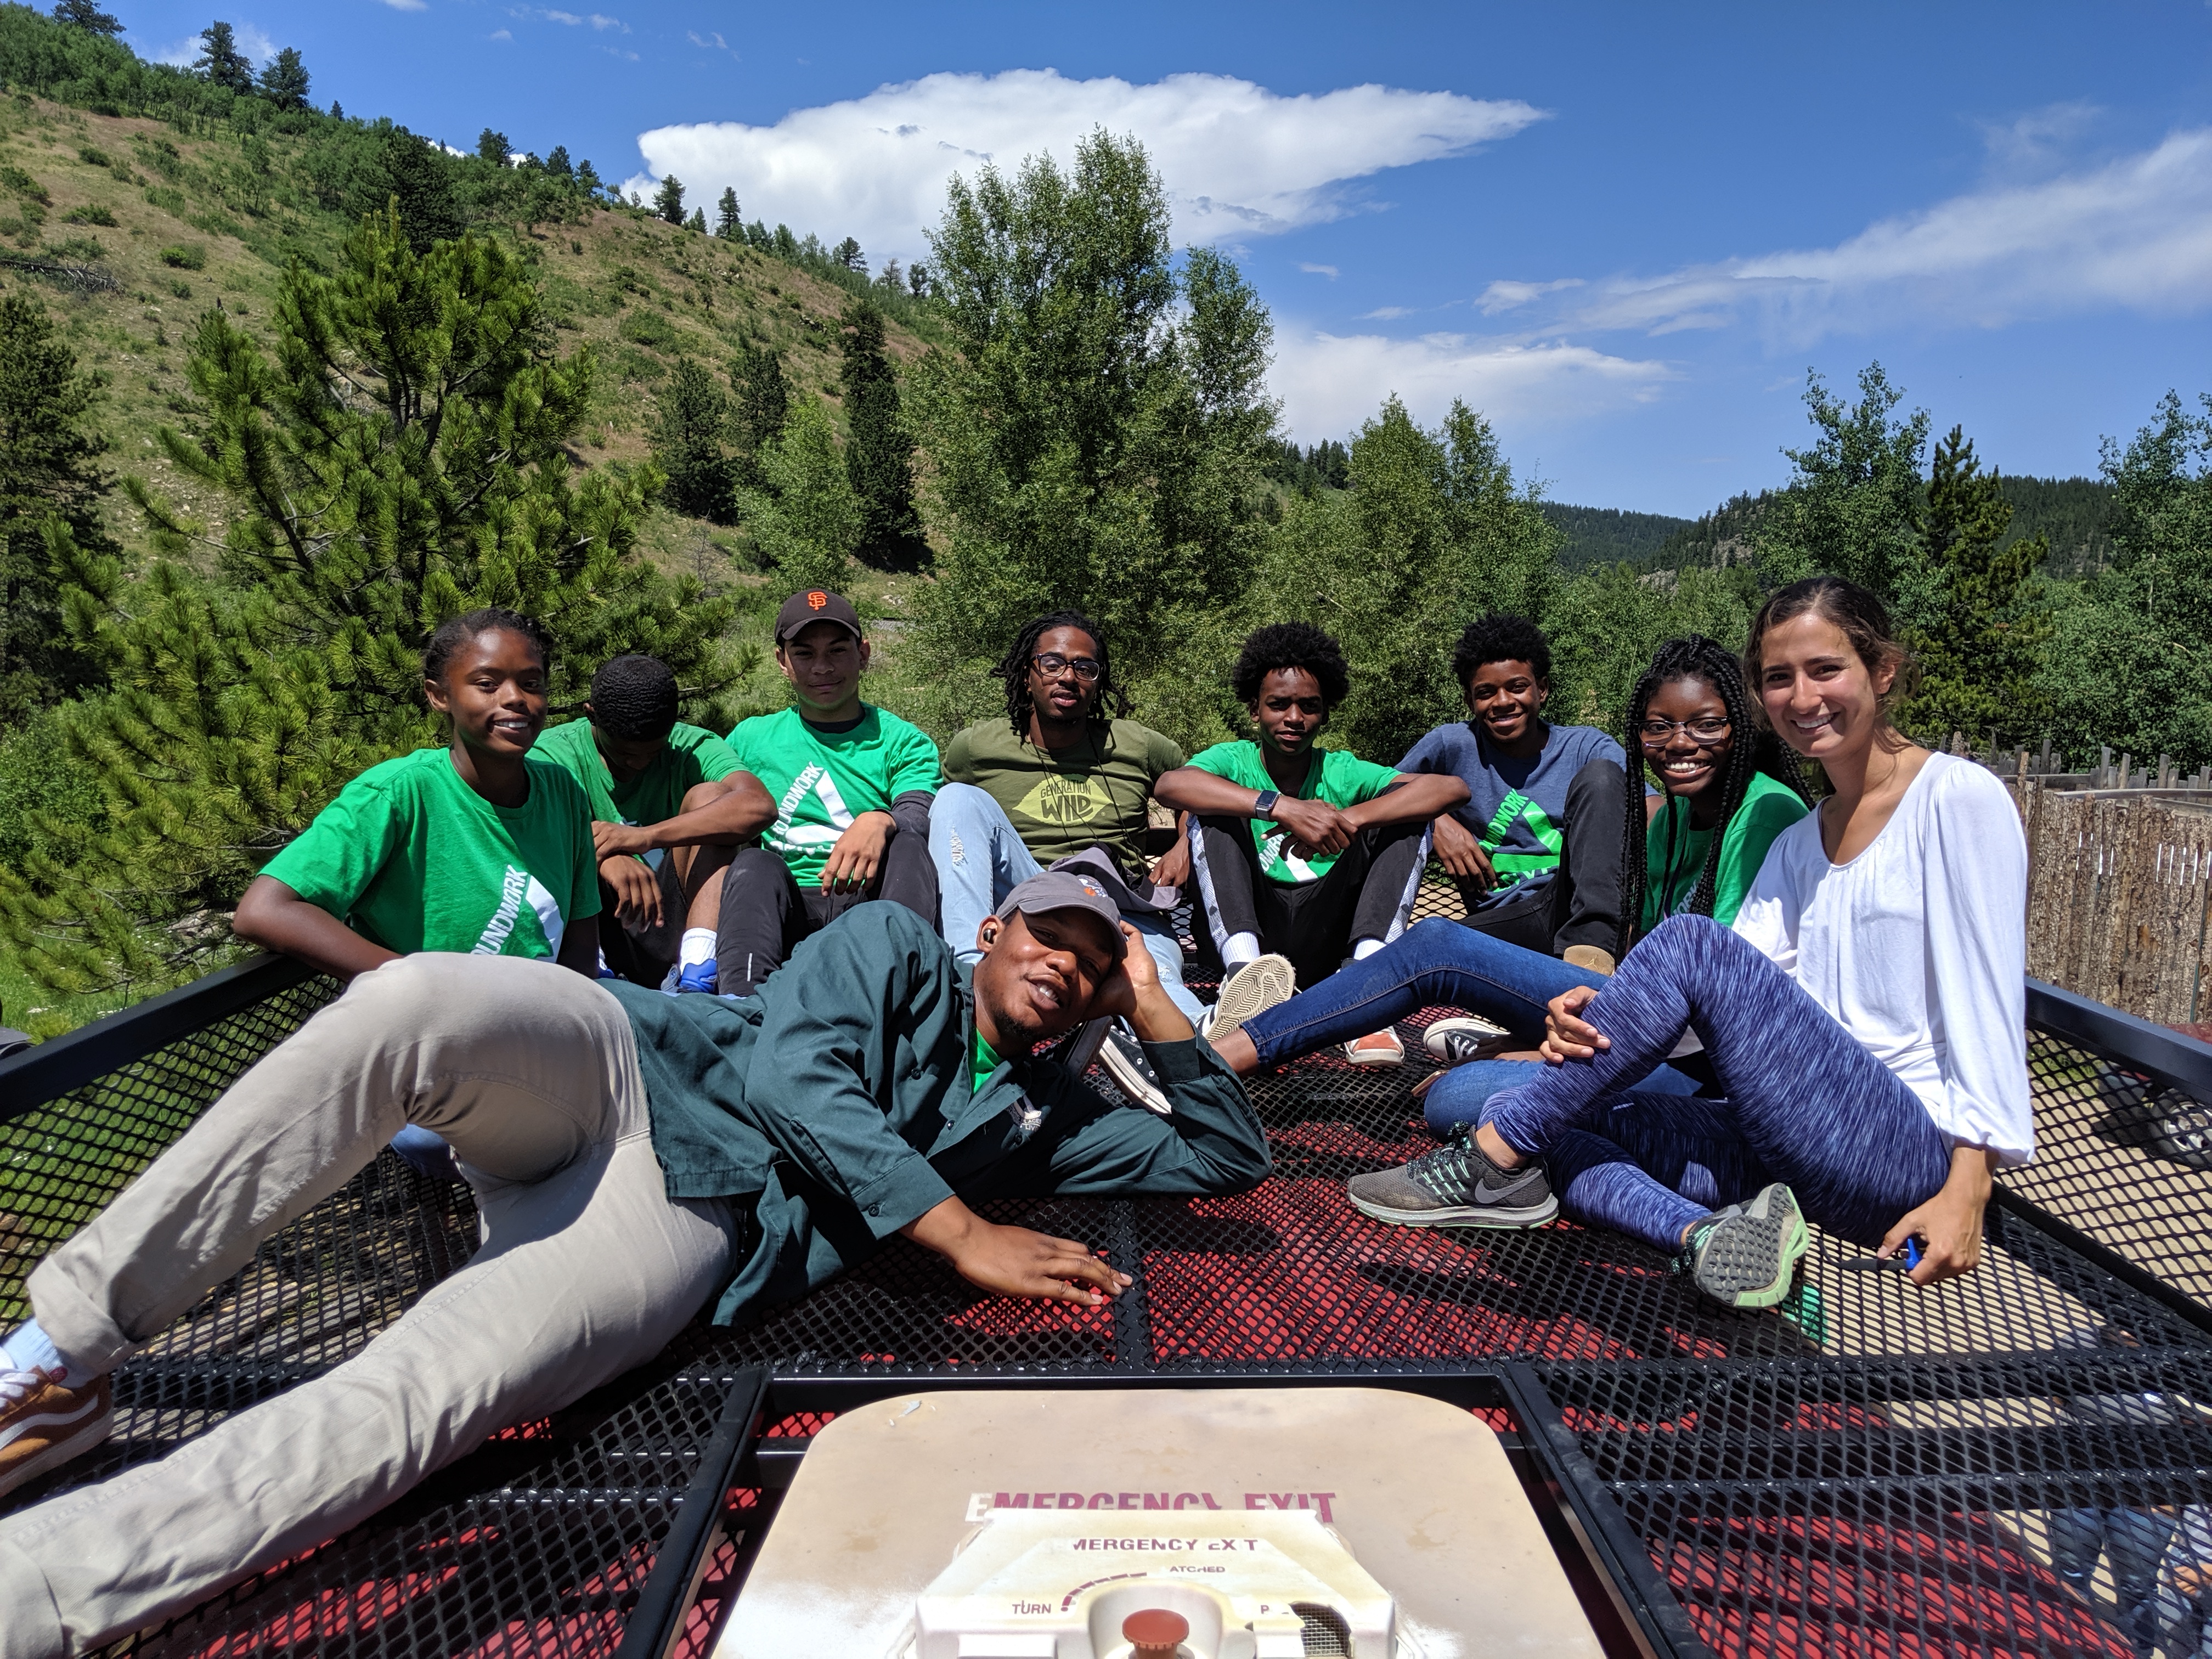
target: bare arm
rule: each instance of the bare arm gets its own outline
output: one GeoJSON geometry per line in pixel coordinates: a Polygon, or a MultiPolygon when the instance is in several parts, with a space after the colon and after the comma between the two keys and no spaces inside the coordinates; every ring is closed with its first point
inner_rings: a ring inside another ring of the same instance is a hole
{"type": "Polygon", "coordinates": [[[1933,1197],[1900,1218],[1887,1234],[1876,1255],[1887,1259],[1901,1248],[1908,1237],[1917,1237],[1924,1242],[1920,1261],[1909,1276],[1923,1286],[1973,1271],[1980,1261],[1984,1212],[1990,1194],[1997,1155],[1986,1148],[1963,1146],[1954,1148],[1950,1173],[1942,1188],[1933,1197]]]}
{"type": "Polygon", "coordinates": [[[361,936],[325,909],[304,899],[283,882],[265,875],[257,877],[242,896],[233,920],[233,935],[264,950],[293,957],[345,982],[394,958],[398,954],[361,936]]]}
{"type": "Polygon", "coordinates": [[[721,792],[709,802],[653,825],[625,825],[595,820],[592,827],[595,851],[599,859],[694,845],[738,845],[751,839],[774,817],[775,807],[764,787],[750,774],[739,770],[720,780],[721,792]]]}
{"type": "Polygon", "coordinates": [[[1346,810],[1343,816],[1357,830],[1373,826],[1435,818],[1468,800],[1471,793],[1464,781],[1451,774],[1401,775],[1404,780],[1371,799],[1346,810]]]}
{"type": "Polygon", "coordinates": [[[597,979],[599,951],[599,916],[595,915],[567,925],[556,959],[558,964],[589,978],[597,979]]]}
{"type": "Polygon", "coordinates": [[[1154,795],[1164,804],[1181,811],[1196,814],[1249,817],[1260,793],[1210,772],[1186,765],[1163,774],[1154,784],[1154,795]]]}

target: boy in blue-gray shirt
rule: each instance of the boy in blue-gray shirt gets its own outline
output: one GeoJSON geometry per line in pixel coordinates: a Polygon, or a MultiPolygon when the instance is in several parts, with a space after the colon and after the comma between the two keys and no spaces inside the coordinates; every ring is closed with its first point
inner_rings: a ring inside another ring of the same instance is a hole
{"type": "Polygon", "coordinates": [[[1550,725],[1540,714],[1550,691],[1551,653],[1544,635],[1532,622],[1514,615],[1490,615],[1470,623],[1457,643],[1452,661],[1472,718],[1431,731],[1398,763],[1399,773],[1455,775],[1469,786],[1470,800],[1434,820],[1433,851],[1455,880],[1468,908],[1467,926],[1598,973],[1612,973],[1622,900],[1620,863],[1626,782],[1625,750],[1597,727],[1550,725]]]}

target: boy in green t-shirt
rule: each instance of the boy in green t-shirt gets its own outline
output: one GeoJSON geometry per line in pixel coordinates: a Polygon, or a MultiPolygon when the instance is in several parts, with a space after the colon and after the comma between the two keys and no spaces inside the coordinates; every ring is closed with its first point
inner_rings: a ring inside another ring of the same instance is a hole
{"type": "MultiPolygon", "coordinates": [[[[1259,731],[1258,741],[1218,744],[1158,781],[1161,800],[1194,817],[1190,833],[1194,877],[1228,976],[1206,1030],[1209,1037],[1224,1037],[1245,1018],[1290,994],[1289,977],[1307,988],[1402,933],[1426,864],[1428,822],[1467,799],[1467,785],[1451,775],[1407,776],[1343,752],[1315,748],[1330,712],[1349,691],[1349,674],[1335,639],[1310,624],[1291,622],[1260,628],[1245,642],[1232,681],[1259,731]]],[[[1350,1044],[1354,1063],[1391,1064],[1403,1060],[1402,1044],[1387,1030],[1350,1044]]]]}
{"type": "Polygon", "coordinates": [[[781,606],[775,625],[776,660],[794,690],[794,708],[739,723],[727,740],[738,763],[765,786],[774,811],[759,847],[741,849],[724,872],[713,987],[725,995],[750,996],[802,940],[859,902],[880,898],[902,903],[935,927],[939,892],[928,844],[929,810],[940,775],[937,745],[917,727],[860,700],[857,686],[871,655],[854,608],[841,596],[817,589],[793,595],[781,606]]]}
{"type": "Polygon", "coordinates": [[[562,765],[583,787],[590,803],[602,906],[621,926],[602,930],[601,957],[613,975],[640,984],[683,989],[681,974],[711,977],[723,871],[739,846],[752,840],[773,815],[774,807],[758,781],[742,770],[725,742],[708,730],[678,720],[679,690],[672,672],[655,658],[634,654],[612,659],[594,673],[584,718],[550,728],[540,737],[534,753],[562,765]]]}

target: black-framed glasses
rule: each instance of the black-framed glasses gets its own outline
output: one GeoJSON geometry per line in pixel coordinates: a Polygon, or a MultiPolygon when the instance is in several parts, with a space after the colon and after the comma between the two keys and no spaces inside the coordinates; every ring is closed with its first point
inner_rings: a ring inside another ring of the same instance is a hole
{"type": "Polygon", "coordinates": [[[1046,678],[1056,678],[1071,670],[1079,680],[1087,683],[1097,683],[1103,672],[1103,665],[1097,659],[1087,657],[1065,657],[1054,652],[1034,655],[1030,660],[1033,667],[1046,678]]]}
{"type": "Polygon", "coordinates": [[[1725,737],[1731,729],[1730,721],[1726,717],[1702,716],[1689,720],[1679,722],[1655,717],[1644,720],[1640,728],[1643,741],[1648,744],[1666,743],[1679,729],[1699,744],[1710,744],[1725,737]]]}

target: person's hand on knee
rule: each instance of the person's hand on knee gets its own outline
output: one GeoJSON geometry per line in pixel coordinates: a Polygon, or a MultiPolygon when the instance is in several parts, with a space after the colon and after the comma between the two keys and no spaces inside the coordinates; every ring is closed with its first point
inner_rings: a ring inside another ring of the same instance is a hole
{"type": "Polygon", "coordinates": [[[1598,1051],[1610,1048],[1609,1040],[1594,1026],[1580,1018],[1580,1012],[1599,994],[1594,987],[1579,986],[1571,988],[1547,1004],[1547,1034],[1537,1053],[1547,1064],[1560,1064],[1570,1060],[1589,1060],[1598,1051]]]}

